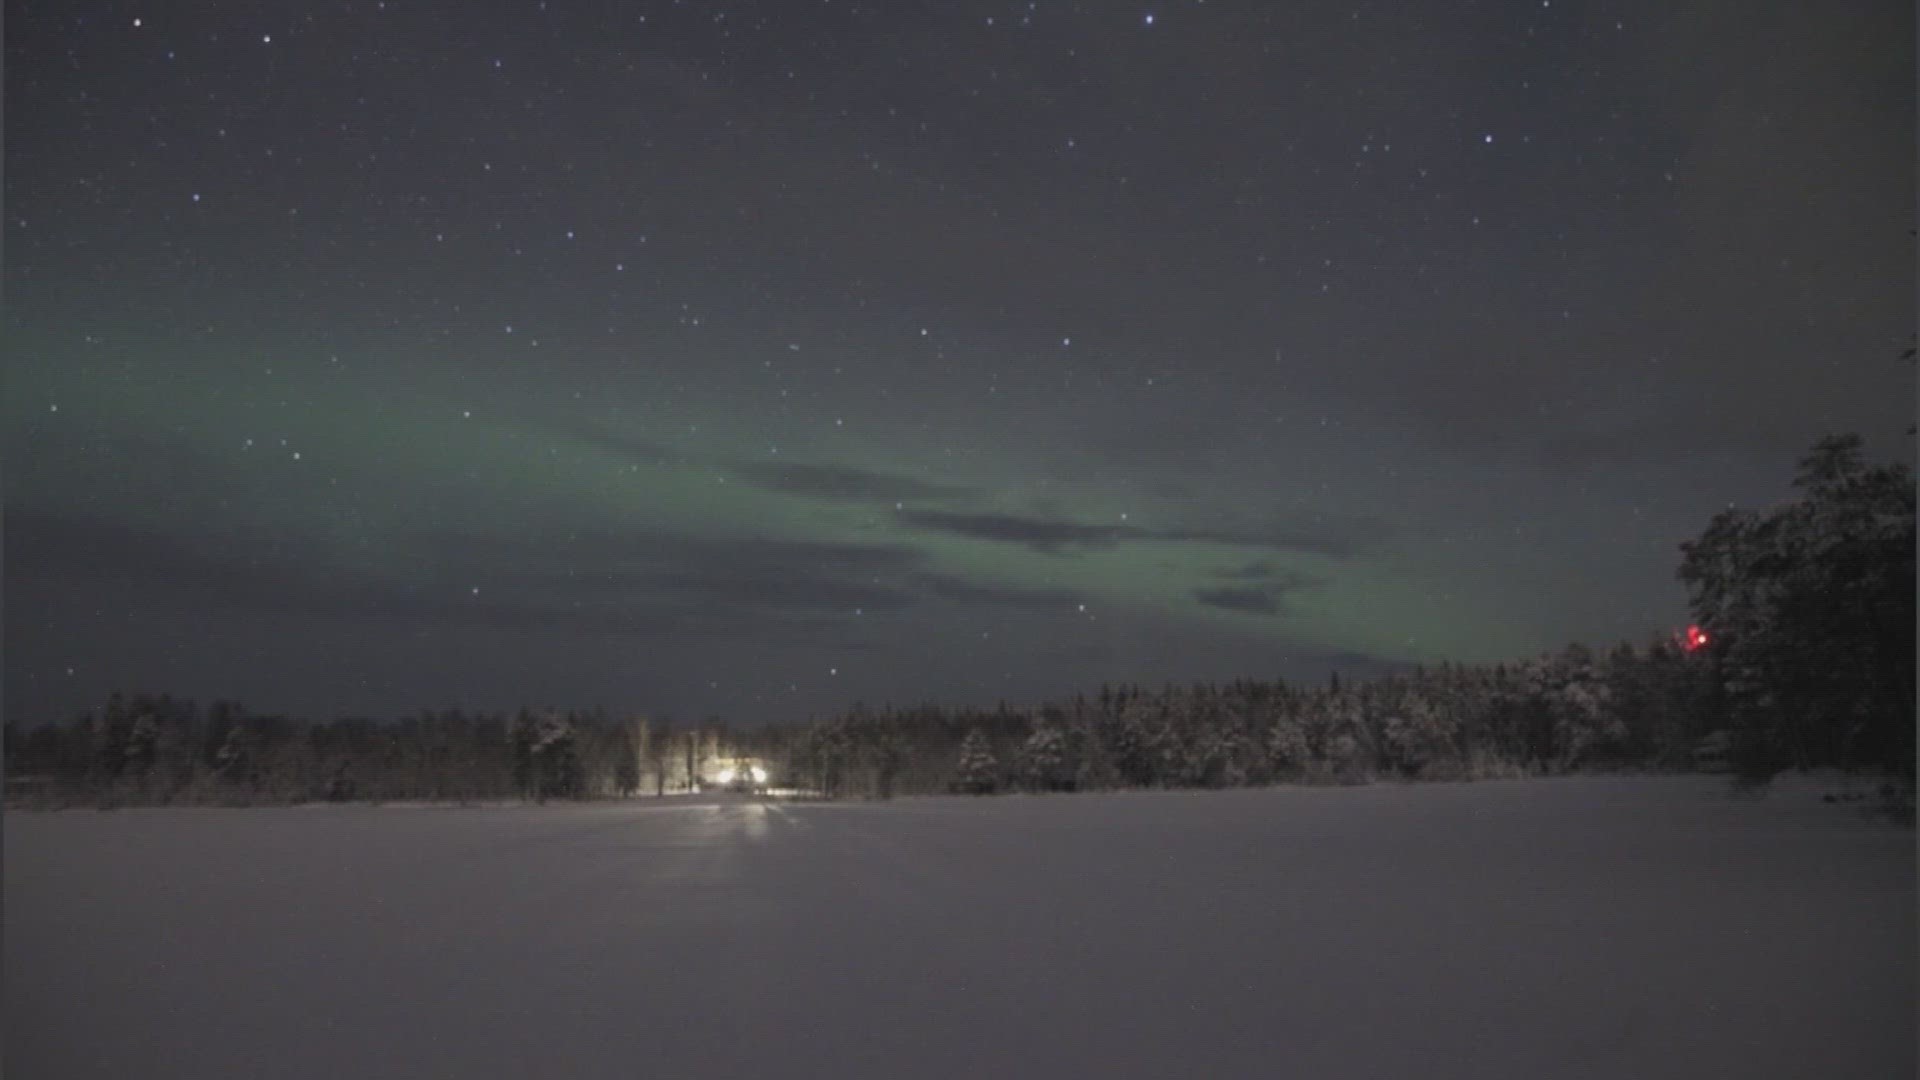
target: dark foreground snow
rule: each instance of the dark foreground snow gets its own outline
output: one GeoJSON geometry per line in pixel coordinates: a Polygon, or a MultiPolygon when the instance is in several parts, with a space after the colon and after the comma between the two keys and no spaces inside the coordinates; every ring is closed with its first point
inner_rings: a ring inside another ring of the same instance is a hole
{"type": "Polygon", "coordinates": [[[638,1077],[649,1076],[1634,1077],[1911,1077],[1915,1072],[1914,835],[1802,797],[1743,802],[1702,780],[1576,780],[1465,785],[773,806],[750,802],[465,810],[349,808],[10,813],[5,818],[5,1042],[8,1077],[638,1077]]]}

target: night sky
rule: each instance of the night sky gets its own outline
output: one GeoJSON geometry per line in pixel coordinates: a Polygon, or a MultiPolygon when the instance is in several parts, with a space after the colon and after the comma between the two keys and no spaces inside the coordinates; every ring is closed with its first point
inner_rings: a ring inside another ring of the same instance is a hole
{"type": "Polygon", "coordinates": [[[556,703],[755,724],[871,701],[1028,702],[1116,681],[1312,677],[1646,638],[1685,621],[1676,547],[1720,508],[1784,498],[1794,459],[1824,432],[1861,431],[1873,456],[1909,459],[1914,369],[1897,361],[1914,325],[1914,28],[1912,4],[1436,3],[1301,5],[1255,0],[1112,3],[582,2],[120,3],[8,2],[5,40],[6,708],[29,723],[129,692],[164,691],[316,716],[556,703]]]}

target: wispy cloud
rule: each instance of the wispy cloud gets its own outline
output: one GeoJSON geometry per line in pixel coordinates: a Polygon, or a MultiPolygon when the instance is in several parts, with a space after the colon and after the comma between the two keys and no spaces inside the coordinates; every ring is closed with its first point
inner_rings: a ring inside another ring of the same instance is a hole
{"type": "Polygon", "coordinates": [[[975,539],[1023,544],[1042,550],[1050,550],[1064,544],[1085,544],[1108,545],[1124,539],[1151,539],[1152,533],[1131,526],[1097,525],[992,513],[966,513],[932,510],[910,510],[902,513],[898,519],[914,527],[975,539]]]}
{"type": "Polygon", "coordinates": [[[910,476],[843,465],[750,462],[732,466],[731,474],[765,490],[817,498],[857,502],[942,501],[964,500],[975,496],[975,489],[965,486],[924,480],[910,476]]]}
{"type": "Polygon", "coordinates": [[[1260,584],[1193,589],[1193,597],[1204,605],[1236,612],[1271,616],[1281,614],[1286,600],[1293,595],[1311,586],[1305,579],[1294,577],[1283,581],[1272,581],[1260,584]]]}
{"type": "Polygon", "coordinates": [[[1008,514],[915,510],[902,513],[898,519],[911,526],[975,539],[1023,544],[1041,551],[1054,551],[1065,545],[1109,546],[1126,541],[1200,542],[1347,557],[1368,545],[1398,536],[1397,530],[1383,522],[1363,518],[1323,519],[1295,522],[1277,522],[1265,527],[1213,528],[1150,528],[1126,524],[1095,524],[1008,514]]]}
{"type": "Polygon", "coordinates": [[[962,603],[1023,608],[1063,608],[1084,600],[1086,595],[1078,590],[1064,587],[1033,587],[987,584],[969,581],[953,575],[929,573],[919,575],[913,580],[929,594],[938,598],[962,603]]]}

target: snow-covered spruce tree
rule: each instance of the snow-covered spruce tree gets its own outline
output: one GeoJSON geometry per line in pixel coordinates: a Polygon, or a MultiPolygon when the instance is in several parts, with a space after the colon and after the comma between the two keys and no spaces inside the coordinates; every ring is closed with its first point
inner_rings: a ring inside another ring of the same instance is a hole
{"type": "Polygon", "coordinates": [[[906,762],[906,749],[897,715],[890,707],[877,712],[857,703],[846,719],[849,734],[854,743],[861,770],[870,780],[869,792],[876,798],[887,799],[892,797],[896,781],[906,762]]]}
{"type": "Polygon", "coordinates": [[[1610,687],[1595,667],[1590,652],[1577,644],[1556,655],[1542,656],[1521,668],[1530,707],[1538,717],[1532,749],[1535,760],[1551,772],[1566,773],[1586,761],[1595,752],[1619,746],[1627,735],[1626,727],[1614,711],[1610,687]]]}
{"type": "Polygon", "coordinates": [[[999,784],[999,764],[982,729],[975,727],[968,732],[961,746],[958,767],[957,790],[964,794],[983,795],[996,791],[999,784]]]}
{"type": "Polygon", "coordinates": [[[1068,757],[1065,735],[1057,725],[1043,720],[1036,720],[1028,737],[1020,749],[1018,760],[1021,775],[1030,788],[1040,791],[1057,791],[1072,790],[1077,770],[1068,757]]]}
{"type": "Polygon", "coordinates": [[[1695,748],[1711,733],[1724,727],[1719,690],[1710,656],[1685,652],[1678,643],[1664,638],[1652,641],[1644,650],[1623,644],[1609,653],[1603,671],[1618,716],[1628,725],[1624,752],[1628,759],[1661,769],[1689,769],[1695,748]]]}
{"type": "Polygon", "coordinates": [[[844,722],[836,717],[811,723],[800,738],[796,759],[802,773],[823,797],[838,798],[844,793],[855,750],[851,736],[844,722]]]}
{"type": "Polygon", "coordinates": [[[133,722],[129,708],[122,695],[116,692],[111,695],[103,712],[89,716],[87,725],[94,759],[91,771],[96,785],[107,784],[119,778],[127,764],[127,749],[133,722]]]}
{"type": "Polygon", "coordinates": [[[1389,704],[1381,724],[1382,749],[1387,767],[1401,776],[1424,776],[1455,765],[1459,757],[1451,717],[1435,707],[1425,695],[1410,691],[1389,704]]]}
{"type": "Polygon", "coordinates": [[[1181,750],[1176,778],[1182,785],[1212,788],[1237,785],[1243,782],[1241,734],[1238,728],[1219,722],[1209,722],[1191,733],[1181,750]]]}
{"type": "Polygon", "coordinates": [[[1756,780],[1793,767],[1869,768],[1910,779],[1914,776],[1915,617],[1915,492],[1912,474],[1904,465],[1866,465],[1857,435],[1823,438],[1801,462],[1794,482],[1798,497],[1758,514],[1729,510],[1716,515],[1699,538],[1684,545],[1680,570],[1697,621],[1709,634],[1708,652],[1723,685],[1730,729],[1730,755],[1737,771],[1756,780]]]}
{"type": "Polygon", "coordinates": [[[133,723],[129,731],[123,752],[124,758],[123,775],[135,779],[144,779],[152,769],[157,759],[160,733],[157,719],[150,713],[142,713],[133,723]]]}
{"type": "Polygon", "coordinates": [[[533,751],[538,739],[538,721],[530,710],[523,707],[515,715],[509,734],[509,739],[512,751],[514,785],[523,797],[538,797],[537,761],[533,751]]]}
{"type": "Polygon", "coordinates": [[[1371,771],[1364,707],[1358,692],[1349,688],[1329,693],[1326,698],[1324,715],[1326,726],[1322,744],[1324,748],[1322,760],[1325,769],[1335,781],[1345,784],[1361,784],[1370,779],[1371,771]]]}
{"type": "Polygon", "coordinates": [[[1165,775],[1182,786],[1215,787],[1237,785],[1245,780],[1243,735],[1244,720],[1215,687],[1203,684],[1169,691],[1173,719],[1170,738],[1164,750],[1166,757],[1165,775]]]}
{"type": "Polygon", "coordinates": [[[1109,728],[1113,743],[1110,750],[1115,769],[1123,783],[1133,786],[1150,786],[1163,780],[1163,750],[1167,742],[1165,703],[1136,689],[1120,707],[1117,719],[1109,728]]]}
{"type": "Polygon", "coordinates": [[[515,778],[524,794],[542,803],[549,798],[577,798],[583,793],[584,769],[579,757],[577,733],[572,722],[558,711],[548,710],[536,717],[523,709],[516,718],[512,737],[515,759],[515,778]]]}
{"type": "Polygon", "coordinates": [[[1276,715],[1266,734],[1267,765],[1269,774],[1277,779],[1290,780],[1297,779],[1305,774],[1311,763],[1311,750],[1302,717],[1296,709],[1289,708],[1281,711],[1276,715]]]}

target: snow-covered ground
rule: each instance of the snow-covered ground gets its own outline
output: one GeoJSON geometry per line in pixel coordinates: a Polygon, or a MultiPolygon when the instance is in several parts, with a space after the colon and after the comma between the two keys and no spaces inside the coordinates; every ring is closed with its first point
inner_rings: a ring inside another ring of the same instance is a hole
{"type": "Polygon", "coordinates": [[[516,1077],[822,1076],[1457,1077],[1910,1077],[1915,1071],[1915,834],[1803,796],[1740,801],[1714,781],[1576,779],[1460,785],[779,805],[745,800],[474,810],[371,808],[10,813],[5,818],[5,1043],[8,1077],[516,1077]]]}

